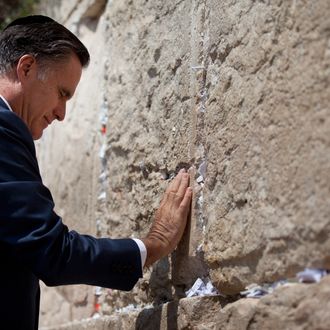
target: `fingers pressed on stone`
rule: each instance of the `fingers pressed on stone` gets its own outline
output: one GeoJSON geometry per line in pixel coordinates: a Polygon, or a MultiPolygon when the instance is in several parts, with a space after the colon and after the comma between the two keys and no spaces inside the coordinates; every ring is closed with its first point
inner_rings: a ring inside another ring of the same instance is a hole
{"type": "Polygon", "coordinates": [[[167,192],[174,192],[176,193],[180,185],[181,180],[182,176],[182,174],[186,171],[183,169],[179,171],[179,172],[173,180],[169,185],[166,191],[167,192]]]}
{"type": "Polygon", "coordinates": [[[178,195],[182,198],[184,198],[186,190],[189,184],[189,174],[183,172],[180,184],[178,189],[177,194],[178,195]]]}
{"type": "Polygon", "coordinates": [[[175,192],[171,192],[167,194],[168,198],[167,196],[167,202],[171,203],[176,202],[176,201],[178,197],[178,196],[175,192]]]}
{"type": "Polygon", "coordinates": [[[168,254],[176,247],[181,237],[187,222],[187,217],[191,202],[192,190],[189,186],[189,176],[185,170],[181,170],[168,187],[165,193],[159,208],[158,208],[154,222],[145,242],[150,242],[151,239],[155,242],[151,247],[150,260],[148,261],[148,265],[159,259],[159,258],[168,254]],[[155,246],[158,248],[155,250],[155,246]]]}
{"type": "Polygon", "coordinates": [[[192,188],[190,187],[188,187],[185,192],[184,198],[182,200],[180,204],[180,208],[188,209],[190,205],[192,194],[192,188]]]}

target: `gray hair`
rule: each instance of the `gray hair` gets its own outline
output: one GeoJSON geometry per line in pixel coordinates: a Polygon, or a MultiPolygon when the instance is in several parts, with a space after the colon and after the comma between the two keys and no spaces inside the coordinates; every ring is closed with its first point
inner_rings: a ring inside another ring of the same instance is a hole
{"type": "Polygon", "coordinates": [[[0,34],[0,74],[6,74],[16,66],[19,60],[24,54],[29,54],[35,57],[44,72],[49,65],[66,61],[71,54],[76,54],[80,61],[82,67],[86,67],[89,63],[90,57],[88,50],[76,36],[66,28],[49,17],[40,15],[34,15],[16,19],[6,27],[0,34]]]}

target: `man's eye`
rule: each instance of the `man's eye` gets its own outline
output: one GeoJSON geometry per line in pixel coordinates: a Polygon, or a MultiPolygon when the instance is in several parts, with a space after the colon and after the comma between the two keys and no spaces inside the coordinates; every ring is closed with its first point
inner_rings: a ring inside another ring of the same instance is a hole
{"type": "Polygon", "coordinates": [[[59,90],[59,96],[62,98],[66,97],[66,92],[62,90],[59,90]]]}
{"type": "Polygon", "coordinates": [[[59,89],[58,94],[59,92],[59,98],[63,98],[67,100],[71,99],[71,95],[70,92],[64,89],[59,89]]]}

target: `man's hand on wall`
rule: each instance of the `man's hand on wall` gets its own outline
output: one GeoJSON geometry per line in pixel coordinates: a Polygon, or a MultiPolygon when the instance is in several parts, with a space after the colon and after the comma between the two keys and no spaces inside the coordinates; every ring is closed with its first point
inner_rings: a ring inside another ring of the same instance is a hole
{"type": "Polygon", "coordinates": [[[192,190],[189,186],[189,175],[183,168],[170,184],[167,189],[162,200],[159,208],[156,213],[154,222],[147,236],[143,241],[147,250],[147,258],[145,264],[146,268],[156,261],[172,252],[176,247],[182,237],[186,224],[191,202],[192,190]]]}

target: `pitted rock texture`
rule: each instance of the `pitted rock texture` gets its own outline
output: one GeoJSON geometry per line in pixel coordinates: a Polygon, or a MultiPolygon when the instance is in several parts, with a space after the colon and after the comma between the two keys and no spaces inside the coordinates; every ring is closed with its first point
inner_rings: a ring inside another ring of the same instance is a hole
{"type": "Polygon", "coordinates": [[[258,299],[244,298],[232,303],[225,304],[223,298],[217,296],[184,298],[177,302],[167,303],[157,308],[152,308],[126,313],[116,313],[110,317],[106,317],[96,320],[88,320],[51,328],[45,328],[41,330],[73,330],[80,329],[99,330],[103,329],[150,330],[158,329],[163,330],[185,329],[200,330],[273,330],[277,329],[290,330],[314,329],[327,330],[330,326],[330,316],[328,312],[330,305],[330,277],[328,276],[317,284],[293,284],[276,289],[273,293],[258,299]]]}
{"type": "Polygon", "coordinates": [[[205,191],[207,227],[206,259],[211,269],[211,278],[224,293],[235,293],[251,282],[271,282],[277,279],[293,276],[297,270],[307,266],[330,268],[330,206],[329,202],[330,192],[330,137],[328,133],[330,128],[330,71],[329,34],[330,20],[323,14],[330,11],[330,2],[306,3],[302,1],[273,1],[269,3],[245,1],[206,1],[209,12],[207,20],[209,49],[207,83],[209,87],[205,124],[206,144],[208,158],[207,179],[205,191]]]}
{"type": "MultiPolygon", "coordinates": [[[[330,134],[330,2],[326,0],[316,1],[255,1],[177,0],[165,1],[129,0],[60,2],[48,11],[79,35],[91,51],[92,61],[68,110],[67,121],[51,129],[40,144],[39,153],[44,180],[54,194],[57,210],[72,229],[105,237],[142,237],[147,233],[163,192],[172,176],[182,167],[189,168],[194,195],[190,223],[182,243],[174,254],[155,265],[130,293],[104,290],[100,299],[103,315],[112,314],[116,309],[132,304],[142,307],[148,303],[162,303],[182,297],[197,277],[209,276],[221,293],[235,294],[252,282],[262,283],[290,277],[306,266],[330,268],[330,134]],[[102,110],[106,124],[106,135],[100,134],[102,110]]],[[[63,302],[63,322],[88,316],[93,313],[93,288],[59,288],[55,300],[63,302]]],[[[237,302],[245,311],[229,320],[224,317],[221,324],[232,324],[232,330],[244,313],[247,329],[256,304],[243,301],[237,302]]],[[[52,324],[45,307],[42,325],[52,324]]],[[[59,309],[49,305],[49,314],[55,314],[59,309]]]]}

